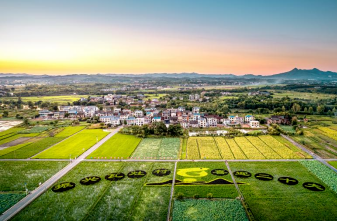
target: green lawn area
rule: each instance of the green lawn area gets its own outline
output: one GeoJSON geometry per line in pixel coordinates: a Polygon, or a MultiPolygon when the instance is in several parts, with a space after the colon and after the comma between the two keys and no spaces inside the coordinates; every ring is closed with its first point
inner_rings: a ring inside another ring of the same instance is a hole
{"type": "Polygon", "coordinates": [[[0,192],[21,191],[25,191],[25,182],[27,185],[27,187],[30,191],[35,189],[39,184],[39,182],[44,182],[52,176],[57,172],[66,166],[70,162],[44,161],[0,161],[0,173],[1,179],[0,188],[0,192]]]}
{"type": "Polygon", "coordinates": [[[115,158],[123,158],[125,159],[129,157],[134,151],[142,139],[132,135],[128,135],[120,134],[118,133],[112,137],[103,144],[96,150],[87,157],[90,158],[104,157],[111,158],[109,157],[115,158]]]}
{"type": "Polygon", "coordinates": [[[74,158],[80,155],[99,141],[110,133],[104,131],[100,129],[94,129],[90,130],[86,129],[73,136],[72,136],[58,144],[46,150],[34,157],[34,158],[39,159],[63,159],[74,158]]]}
{"type": "MultiPolygon", "coordinates": [[[[269,220],[273,221],[286,220],[306,220],[310,221],[319,220],[335,220],[337,217],[337,196],[332,190],[319,179],[307,170],[301,163],[297,162],[230,162],[230,167],[232,171],[243,170],[250,172],[252,177],[239,179],[246,184],[238,185],[241,191],[256,220],[269,220]],[[314,182],[325,185],[326,191],[316,192],[306,189],[301,185],[305,182],[314,182]],[[291,177],[297,179],[299,183],[296,185],[289,185],[283,184],[276,180],[280,177],[285,176],[291,177]],[[275,178],[270,181],[266,181],[258,180],[253,176],[257,173],[268,173],[275,178]]],[[[237,182],[240,180],[236,178],[237,182]]]]}
{"type": "MultiPolygon", "coordinates": [[[[230,173],[222,176],[214,175],[210,172],[215,169],[222,169],[227,170],[225,162],[179,162],[177,166],[177,170],[176,179],[185,182],[198,182],[202,181],[205,182],[209,182],[218,179],[223,179],[233,183],[230,173]]],[[[238,194],[234,185],[235,184],[207,185],[179,185],[176,183],[174,192],[176,197],[180,192],[185,197],[193,197],[194,195],[198,195],[202,198],[206,198],[209,193],[213,194],[213,197],[218,198],[228,198],[232,199],[237,198],[238,194]]]]}
{"type": "MultiPolygon", "coordinates": [[[[23,144],[17,145],[17,147],[19,146],[20,148],[14,150],[4,155],[0,155],[0,159],[24,159],[29,158],[40,152],[57,143],[61,141],[66,138],[56,137],[47,137],[31,143],[31,142],[23,144]]],[[[9,149],[11,148],[6,148],[9,149]]]]}
{"type": "Polygon", "coordinates": [[[80,131],[86,127],[83,126],[71,126],[64,128],[62,131],[55,135],[55,137],[67,137],[72,135],[80,131]]]}
{"type": "Polygon", "coordinates": [[[164,158],[167,159],[176,159],[178,155],[180,147],[180,139],[178,138],[146,138],[141,141],[136,150],[132,153],[132,158],[149,159],[153,158],[156,159],[164,158]]]}
{"type": "Polygon", "coordinates": [[[293,129],[293,126],[280,125],[281,129],[283,129],[285,132],[296,133],[296,130],[293,129]]]}

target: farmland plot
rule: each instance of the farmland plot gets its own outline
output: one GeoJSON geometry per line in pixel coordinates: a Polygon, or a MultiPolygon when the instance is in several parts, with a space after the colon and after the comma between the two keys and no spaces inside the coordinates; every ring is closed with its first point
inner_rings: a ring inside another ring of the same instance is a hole
{"type": "Polygon", "coordinates": [[[233,154],[229,146],[226,141],[223,137],[214,137],[215,143],[216,141],[217,146],[220,151],[221,155],[223,159],[235,159],[233,154]]]}
{"type": "Polygon", "coordinates": [[[242,150],[235,141],[234,139],[226,139],[226,141],[231,149],[233,154],[236,160],[237,159],[247,159],[247,157],[242,150]]]}
{"type": "Polygon", "coordinates": [[[39,159],[50,159],[54,158],[57,159],[61,159],[74,158],[80,155],[99,141],[103,138],[109,133],[105,132],[99,129],[89,130],[88,129],[82,131],[75,135],[70,137],[62,142],[57,144],[37,155],[33,157],[39,159]]]}
{"type": "Polygon", "coordinates": [[[237,138],[233,138],[240,147],[242,151],[243,150],[248,159],[265,159],[265,156],[257,149],[244,137],[235,137],[237,138]]]}
{"type": "Polygon", "coordinates": [[[304,166],[297,162],[230,162],[230,167],[232,171],[244,170],[250,172],[252,176],[247,178],[239,179],[247,183],[238,185],[244,197],[254,216],[255,220],[272,220],[270,221],[285,220],[334,220],[337,216],[337,201],[336,194],[318,178],[307,170],[304,166]],[[302,184],[306,182],[313,182],[325,186],[325,190],[317,192],[304,188],[302,184]],[[298,181],[298,185],[288,185],[277,181],[281,177],[291,177],[298,181]],[[272,175],[273,179],[266,181],[256,179],[254,175],[258,173],[266,173],[272,175]]]}
{"type": "Polygon", "coordinates": [[[103,144],[96,150],[91,154],[87,157],[90,158],[104,157],[111,158],[128,158],[134,151],[140,142],[142,140],[139,138],[131,135],[117,134],[116,134],[108,140],[103,144]]]}
{"type": "Polygon", "coordinates": [[[198,144],[200,155],[201,159],[221,159],[221,157],[219,153],[219,151],[213,137],[201,137],[196,139],[198,144]]]}
{"type": "Polygon", "coordinates": [[[187,159],[200,159],[200,155],[198,146],[197,139],[194,137],[190,137],[187,142],[187,159]]]}
{"type": "Polygon", "coordinates": [[[327,127],[319,127],[318,129],[322,131],[322,133],[323,131],[325,135],[337,141],[337,131],[333,129],[331,129],[327,127]]]}
{"type": "Polygon", "coordinates": [[[55,135],[55,137],[68,137],[82,130],[83,128],[84,130],[84,126],[71,126],[64,128],[62,131],[55,135]]]}
{"type": "Polygon", "coordinates": [[[36,154],[53,145],[59,142],[65,138],[63,138],[57,137],[59,138],[53,137],[46,137],[48,138],[44,138],[35,142],[30,143],[26,143],[26,145],[19,147],[21,148],[16,149],[13,151],[4,155],[0,156],[1,159],[25,159],[31,157],[36,154]]]}
{"type": "Polygon", "coordinates": [[[261,152],[262,152],[264,156],[268,159],[279,159],[282,157],[278,154],[265,143],[259,138],[257,137],[251,136],[247,136],[249,137],[246,137],[252,144],[253,145],[261,152]]]}
{"type": "Polygon", "coordinates": [[[160,145],[162,141],[162,139],[152,138],[146,138],[142,140],[135,151],[132,156],[132,158],[139,158],[144,159],[144,158],[148,159],[153,158],[157,158],[160,145]]]}
{"type": "Polygon", "coordinates": [[[180,143],[180,138],[163,138],[161,142],[158,154],[159,158],[163,158],[167,159],[168,158],[177,159],[178,153],[179,153],[180,143]]]}
{"type": "Polygon", "coordinates": [[[177,200],[174,201],[173,216],[173,221],[248,221],[246,213],[240,201],[240,200],[221,199],[217,200],[193,199],[190,199],[181,201],[177,200]]]}

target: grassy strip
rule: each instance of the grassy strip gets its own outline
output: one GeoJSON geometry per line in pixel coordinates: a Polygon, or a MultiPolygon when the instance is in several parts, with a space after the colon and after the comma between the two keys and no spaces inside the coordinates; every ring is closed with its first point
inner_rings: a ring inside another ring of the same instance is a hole
{"type": "Polygon", "coordinates": [[[80,131],[86,127],[83,126],[71,126],[64,128],[62,131],[55,135],[55,137],[62,137],[60,138],[68,137],[80,131]]]}

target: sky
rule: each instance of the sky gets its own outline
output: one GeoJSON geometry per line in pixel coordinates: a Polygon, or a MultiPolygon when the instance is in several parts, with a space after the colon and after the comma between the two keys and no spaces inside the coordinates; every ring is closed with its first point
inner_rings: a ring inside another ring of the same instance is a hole
{"type": "Polygon", "coordinates": [[[207,1],[193,0],[91,0],[0,0],[0,73],[60,74],[83,73],[93,74],[102,73],[171,73],[194,72],[206,74],[257,74],[268,75],[288,71],[296,67],[303,69],[317,68],[323,70],[337,71],[337,0],[211,0],[207,1]]]}

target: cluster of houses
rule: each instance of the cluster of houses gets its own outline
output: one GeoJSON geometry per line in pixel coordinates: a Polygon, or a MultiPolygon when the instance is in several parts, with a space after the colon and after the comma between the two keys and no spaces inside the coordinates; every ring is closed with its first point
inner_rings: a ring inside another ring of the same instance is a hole
{"type": "Polygon", "coordinates": [[[41,110],[39,113],[41,119],[59,119],[68,118],[72,119],[81,118],[87,118],[98,117],[100,122],[102,122],[107,125],[115,126],[123,124],[126,125],[135,125],[140,126],[156,122],[162,122],[167,125],[174,124],[179,124],[184,128],[202,127],[200,128],[211,127],[236,126],[243,125],[246,127],[259,128],[259,121],[256,121],[252,115],[247,115],[244,117],[234,116],[230,116],[226,119],[217,115],[213,115],[205,113],[200,113],[200,107],[193,107],[192,110],[187,110],[183,107],[174,108],[162,110],[159,110],[155,108],[146,108],[144,110],[137,110],[133,111],[129,109],[113,108],[114,109],[106,108],[103,110],[99,110],[99,108],[95,106],[58,106],[59,111],[55,112],[47,110],[41,110]]]}

